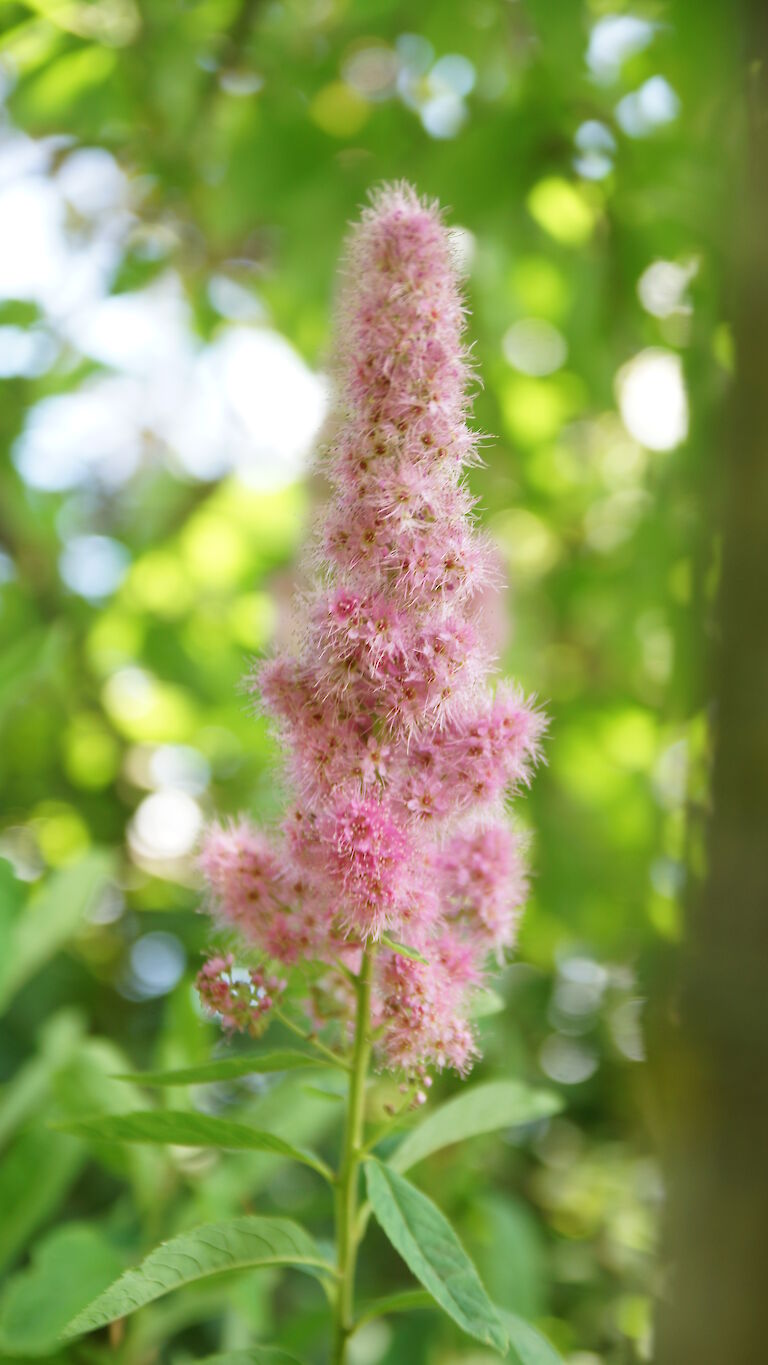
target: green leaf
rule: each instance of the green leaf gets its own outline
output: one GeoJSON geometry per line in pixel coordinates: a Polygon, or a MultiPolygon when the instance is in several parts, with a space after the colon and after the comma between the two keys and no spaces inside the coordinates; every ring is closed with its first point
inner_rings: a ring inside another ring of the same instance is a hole
{"type": "Polygon", "coordinates": [[[54,1125],[62,1130],[76,1136],[97,1141],[142,1143],[166,1145],[219,1148],[233,1150],[267,1151],[302,1162],[329,1179],[333,1178],[330,1170],[321,1159],[273,1134],[213,1116],[183,1111],[141,1111],[119,1115],[106,1115],[54,1125]]]}
{"type": "Polygon", "coordinates": [[[262,1346],[258,1345],[245,1349],[223,1352],[195,1361],[193,1365],[301,1365],[297,1358],[278,1347],[262,1346]]]}
{"type": "Polygon", "coordinates": [[[4,1009],[16,993],[37,970],[62,947],[77,929],[85,912],[108,881],[112,866],[111,857],[100,850],[85,856],[72,866],[55,873],[16,918],[9,935],[7,963],[0,982],[0,1010],[4,1009]]]}
{"type": "Polygon", "coordinates": [[[56,1348],[62,1331],[75,1314],[80,1311],[121,1272],[123,1261],[96,1227],[86,1224],[76,1223],[58,1227],[33,1253],[31,1265],[8,1282],[0,1307],[0,1351],[8,1355],[38,1356],[52,1353],[56,1348]]]}
{"type": "Polygon", "coordinates": [[[345,1094],[336,1090],[329,1088],[307,1084],[302,1087],[304,1093],[334,1103],[343,1103],[346,1097],[345,1094]]]}
{"type": "Polygon", "coordinates": [[[541,1333],[522,1318],[508,1310],[498,1308],[497,1310],[507,1330],[512,1353],[511,1358],[516,1360],[521,1365],[563,1365],[563,1359],[547,1339],[541,1333]]]}
{"type": "Polygon", "coordinates": [[[27,1244],[39,1226],[54,1214],[85,1162],[85,1153],[79,1145],[42,1127],[23,1130],[5,1154],[0,1165],[0,1270],[27,1244]]]}
{"type": "Polygon", "coordinates": [[[504,1353],[507,1347],[507,1335],[495,1309],[483,1287],[476,1270],[451,1226],[440,1210],[405,1178],[371,1158],[366,1164],[368,1194],[375,1216],[391,1242],[416,1277],[452,1319],[470,1335],[504,1353]]]}
{"type": "Polygon", "coordinates": [[[433,1152],[475,1135],[538,1121],[554,1114],[561,1108],[561,1099],[553,1092],[532,1088],[520,1081],[492,1081],[469,1088],[436,1109],[414,1130],[407,1135],[388,1162],[397,1171],[404,1172],[433,1152]]]}
{"type": "Polygon", "coordinates": [[[285,1050],[268,1053],[232,1056],[180,1069],[121,1075],[116,1079],[124,1079],[148,1086],[177,1086],[226,1081],[253,1074],[261,1074],[306,1068],[327,1068],[333,1064],[329,1060],[293,1050],[285,1050]]]}
{"type": "MultiPolygon", "coordinates": [[[[122,1114],[142,1109],[146,1102],[145,1093],[131,1083],[114,1080],[115,1073],[127,1069],[128,1060],[124,1052],[110,1040],[96,1036],[82,1040],[68,1061],[53,1074],[51,1084],[52,1111],[51,1121],[66,1123],[88,1120],[95,1115],[122,1114]]],[[[73,1143],[84,1161],[91,1155],[111,1173],[129,1181],[131,1203],[148,1214],[156,1209],[169,1176],[167,1155],[159,1148],[106,1144],[95,1145],[89,1155],[82,1142],[73,1143]]]]}
{"type": "Polygon", "coordinates": [[[128,1314],[176,1289],[214,1275],[241,1269],[280,1265],[335,1273],[333,1267],[322,1258],[314,1241],[300,1226],[288,1219],[251,1216],[245,1216],[222,1223],[203,1225],[160,1245],[137,1267],[128,1271],[73,1319],[62,1334],[68,1339],[93,1330],[128,1314]]]}
{"type": "Polygon", "coordinates": [[[386,947],[400,956],[426,964],[428,964],[428,959],[417,950],[409,946],[400,943],[392,939],[389,935],[383,934],[380,941],[386,947]]]}
{"type": "Polygon", "coordinates": [[[435,1303],[432,1295],[425,1290],[415,1289],[392,1294],[363,1305],[355,1323],[355,1330],[369,1321],[392,1314],[411,1311],[423,1308],[430,1308],[434,1309],[435,1303]]]}
{"type": "Polygon", "coordinates": [[[110,79],[113,75],[117,61],[116,53],[108,48],[94,44],[80,47],[52,61],[34,80],[21,87],[14,112],[23,124],[28,120],[36,128],[66,118],[70,124],[85,101],[93,98],[95,92],[101,92],[105,105],[110,91],[110,79]]]}
{"type": "Polygon", "coordinates": [[[490,1188],[473,1198],[471,1210],[465,1224],[467,1243],[491,1298],[528,1321],[536,1321],[545,1311],[548,1278],[546,1242],[542,1230],[541,1222],[526,1201],[516,1198],[503,1189],[490,1188]]]}
{"type": "Polygon", "coordinates": [[[506,1007],[506,1001],[494,990],[488,987],[479,989],[473,993],[470,1002],[470,1017],[477,1019],[487,1017],[503,1011],[506,1007]]]}
{"type": "MultiPolygon", "coordinates": [[[[2,991],[4,982],[11,968],[11,946],[13,941],[15,921],[19,911],[23,895],[23,884],[17,879],[10,863],[4,858],[0,858],[0,995],[2,991]]],[[[0,678],[0,690],[3,682],[0,678]]]]}
{"type": "Polygon", "coordinates": [[[12,1078],[0,1088],[0,1145],[4,1142],[48,1100],[53,1076],[70,1060],[82,1043],[84,1025],[82,1019],[75,1011],[65,1009],[56,1012],[48,1018],[40,1031],[38,1051],[20,1067],[12,1078]]]}

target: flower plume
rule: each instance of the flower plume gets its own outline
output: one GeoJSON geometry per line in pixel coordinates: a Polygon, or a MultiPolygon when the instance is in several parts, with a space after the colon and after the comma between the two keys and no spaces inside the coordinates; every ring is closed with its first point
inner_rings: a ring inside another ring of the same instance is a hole
{"type": "Polygon", "coordinates": [[[375,957],[373,1000],[383,1063],[417,1074],[428,1065],[466,1070],[475,1052],[470,999],[493,955],[512,945],[526,884],[522,850],[507,822],[504,803],[531,776],[543,727],[542,715],[512,685],[489,685],[490,657],[482,636],[479,595],[493,579],[493,553],[474,524],[464,470],[476,459],[477,438],[468,424],[470,366],[463,338],[465,315],[450,235],[437,209],[404,184],[377,191],[347,241],[337,322],[333,434],[320,458],[331,489],[317,529],[317,575],[313,592],[301,608],[301,645],[296,654],[275,657],[257,667],[249,683],[280,728],[294,800],[279,836],[271,840],[245,822],[210,830],[201,860],[219,916],[272,960],[326,972],[313,980],[314,1000],[336,1014],[344,992],[338,964],[355,967],[363,944],[389,934],[415,948],[426,961],[404,958],[382,943],[375,957]]]}

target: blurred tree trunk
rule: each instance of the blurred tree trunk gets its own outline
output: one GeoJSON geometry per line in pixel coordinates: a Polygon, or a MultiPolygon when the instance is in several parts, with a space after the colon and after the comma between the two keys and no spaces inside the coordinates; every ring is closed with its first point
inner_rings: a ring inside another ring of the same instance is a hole
{"type": "MultiPolygon", "coordinates": [[[[717,650],[712,677],[714,737],[713,810],[708,832],[706,882],[690,914],[678,996],[680,1027],[677,1039],[657,1038],[667,1109],[668,1222],[664,1262],[668,1270],[658,1322],[656,1358],[660,1365],[759,1365],[768,1355],[768,2],[749,0],[726,10],[728,23],[743,24],[742,68],[745,87],[745,151],[741,190],[731,208],[729,306],[735,337],[736,376],[726,416],[717,480],[717,504],[723,548],[717,650]]],[[[712,156],[723,154],[716,129],[712,156]]],[[[727,82],[726,60],[721,58],[721,78],[727,82]]]]}

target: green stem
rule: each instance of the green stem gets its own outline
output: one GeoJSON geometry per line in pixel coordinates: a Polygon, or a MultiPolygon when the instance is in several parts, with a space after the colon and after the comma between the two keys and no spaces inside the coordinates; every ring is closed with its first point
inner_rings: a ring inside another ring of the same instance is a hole
{"type": "Polygon", "coordinates": [[[338,1283],[334,1329],[333,1365],[345,1365],[348,1339],[353,1329],[354,1280],[359,1238],[357,1223],[359,1172],[360,1159],[364,1149],[364,1118],[365,1090],[371,1047],[369,1027],[373,951],[368,947],[364,951],[357,984],[357,1006],[352,1064],[341,1163],[337,1180],[336,1218],[338,1283]]]}
{"type": "Polygon", "coordinates": [[[338,1068],[350,1070],[348,1064],[336,1053],[331,1049],[327,1047],[316,1038],[307,1034],[277,1007],[273,1007],[273,1015],[289,1030],[338,1068]]]}

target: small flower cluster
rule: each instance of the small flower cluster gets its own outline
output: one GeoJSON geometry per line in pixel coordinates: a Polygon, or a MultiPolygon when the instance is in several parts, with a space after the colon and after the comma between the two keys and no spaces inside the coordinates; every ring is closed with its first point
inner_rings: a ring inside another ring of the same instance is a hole
{"type": "Polygon", "coordinates": [[[276,997],[285,989],[286,983],[274,975],[266,976],[261,969],[235,968],[232,954],[211,957],[203,966],[197,977],[196,985],[204,1007],[218,1019],[223,1030],[228,1033],[244,1032],[255,1038],[259,1036],[267,1026],[269,1012],[273,1007],[276,997]]]}
{"type": "MultiPolygon", "coordinates": [[[[303,641],[296,655],[280,655],[256,667],[249,684],[280,729],[295,799],[278,835],[270,839],[244,821],[210,830],[201,859],[217,916],[264,956],[285,964],[312,962],[357,971],[362,945],[377,941],[372,1004],[383,1063],[418,1077],[427,1065],[466,1071],[476,1051],[470,1002],[493,956],[512,945],[526,885],[522,848],[507,822],[504,802],[531,778],[544,722],[529,700],[509,685],[489,686],[490,660],[482,632],[481,595],[494,580],[494,554],[474,525],[465,471],[476,458],[477,438],[467,424],[469,361],[462,340],[464,313],[451,240],[435,208],[399,184],[379,191],[349,239],[338,324],[335,416],[321,465],[332,490],[315,537],[316,587],[302,608],[303,641]],[[379,940],[389,934],[412,947],[424,960],[404,957],[379,940]]],[[[329,988],[329,1015],[344,992],[338,981],[329,988]]],[[[237,1013],[215,1006],[224,1019],[237,1013]]]]}
{"type": "Polygon", "coordinates": [[[326,876],[337,885],[341,896],[343,926],[363,937],[378,937],[383,927],[391,923],[409,889],[409,849],[405,834],[390,817],[384,804],[371,797],[354,797],[340,803],[319,821],[321,837],[326,854],[326,876]]]}

